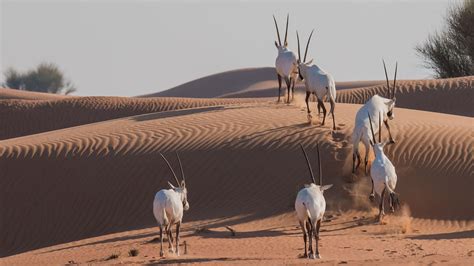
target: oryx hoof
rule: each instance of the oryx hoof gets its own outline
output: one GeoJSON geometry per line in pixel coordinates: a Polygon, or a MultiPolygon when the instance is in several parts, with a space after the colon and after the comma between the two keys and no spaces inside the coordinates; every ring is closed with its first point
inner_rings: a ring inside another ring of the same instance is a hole
{"type": "Polygon", "coordinates": [[[310,122],[311,124],[312,120],[312,116],[309,112],[307,115],[308,122],[310,122]]]}
{"type": "Polygon", "coordinates": [[[394,207],[392,205],[390,208],[391,213],[394,213],[395,211],[394,207]]]}
{"type": "Polygon", "coordinates": [[[316,254],[315,257],[315,259],[321,259],[321,255],[320,254],[316,254]]]}
{"type": "Polygon", "coordinates": [[[308,257],[310,259],[315,259],[315,258],[314,254],[310,253],[308,257]]]}
{"type": "Polygon", "coordinates": [[[164,252],[162,251],[160,251],[160,257],[164,257],[164,252]]]}
{"type": "Polygon", "coordinates": [[[167,251],[170,253],[174,253],[174,250],[175,249],[171,248],[167,251]]]}
{"type": "Polygon", "coordinates": [[[175,254],[176,256],[180,256],[180,252],[178,250],[175,254]]]}
{"type": "Polygon", "coordinates": [[[392,138],[389,142],[391,144],[395,144],[395,142],[392,138]]]}
{"type": "Polygon", "coordinates": [[[376,201],[375,200],[375,196],[373,193],[369,195],[369,200],[372,202],[376,201]]]}

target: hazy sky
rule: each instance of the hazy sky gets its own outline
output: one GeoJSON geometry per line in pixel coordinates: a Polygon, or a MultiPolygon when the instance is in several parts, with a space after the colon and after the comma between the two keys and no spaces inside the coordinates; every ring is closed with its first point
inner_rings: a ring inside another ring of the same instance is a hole
{"type": "Polygon", "coordinates": [[[277,51],[273,44],[276,37],[272,14],[276,16],[283,36],[285,16],[290,12],[289,47],[296,51],[296,28],[304,41],[312,28],[316,29],[308,54],[320,66],[332,74],[337,81],[384,79],[380,58],[385,58],[392,73],[396,59],[399,61],[399,79],[428,78],[432,73],[424,69],[414,51],[414,46],[425,40],[429,33],[442,28],[444,15],[451,1],[279,1],[137,1],[21,1],[1,0],[0,69],[2,73],[9,66],[23,71],[44,61],[57,63],[78,88],[77,95],[110,95],[133,96],[164,90],[197,78],[216,73],[239,68],[273,66],[277,51]]]}

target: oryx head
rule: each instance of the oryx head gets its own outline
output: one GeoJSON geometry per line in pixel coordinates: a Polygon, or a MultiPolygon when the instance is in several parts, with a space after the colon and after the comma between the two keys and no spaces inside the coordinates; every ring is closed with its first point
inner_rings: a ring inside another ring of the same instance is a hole
{"type": "Polygon", "coordinates": [[[369,112],[368,114],[369,120],[371,133],[372,135],[372,139],[370,139],[370,143],[373,147],[375,152],[383,152],[383,149],[386,144],[389,144],[392,143],[388,140],[382,142],[382,114],[380,113],[378,114],[379,120],[379,134],[378,143],[377,140],[376,140],[373,128],[372,120],[369,112]]]}
{"type": "Polygon", "coordinates": [[[288,44],[287,40],[287,36],[289,20],[289,15],[288,13],[287,17],[285,35],[284,42],[282,45],[281,40],[279,30],[274,14],[273,17],[277,33],[278,42],[276,41],[275,40],[275,45],[279,52],[285,51],[287,48],[288,44]]]}
{"type": "Polygon", "coordinates": [[[176,151],[177,160],[178,160],[181,172],[182,179],[181,183],[178,179],[174,171],[169,162],[166,158],[161,152],[160,154],[162,158],[163,158],[170,170],[178,186],[174,186],[171,182],[168,181],[169,187],[180,195],[184,210],[188,210],[189,208],[189,204],[187,200],[187,192],[184,173],[181,161],[179,156],[177,152],[176,151]]]}
{"type": "Polygon", "coordinates": [[[298,58],[297,62],[298,66],[298,71],[300,80],[305,80],[303,79],[307,76],[306,75],[307,66],[311,65],[313,60],[312,59],[307,62],[306,60],[307,54],[308,49],[312,35],[314,31],[314,28],[309,36],[306,46],[303,60],[301,60],[300,44],[298,31],[295,33],[297,33],[298,53],[298,58]]]}
{"type": "Polygon", "coordinates": [[[388,119],[392,120],[394,117],[394,112],[393,112],[395,105],[396,99],[395,95],[396,87],[396,80],[397,74],[398,62],[396,62],[395,72],[394,76],[393,87],[391,91],[386,67],[384,60],[382,58],[387,85],[387,99],[391,99],[385,103],[387,106],[387,112],[386,114],[388,119]]]}
{"type": "MultiPolygon", "coordinates": [[[[319,143],[317,143],[318,164],[319,168],[319,189],[320,189],[322,193],[333,186],[332,184],[323,186],[322,179],[322,171],[321,158],[319,148],[319,143]]],[[[302,144],[300,144],[300,146],[302,150],[305,157],[310,174],[312,184],[316,184],[312,168],[305,150],[302,144]]]]}

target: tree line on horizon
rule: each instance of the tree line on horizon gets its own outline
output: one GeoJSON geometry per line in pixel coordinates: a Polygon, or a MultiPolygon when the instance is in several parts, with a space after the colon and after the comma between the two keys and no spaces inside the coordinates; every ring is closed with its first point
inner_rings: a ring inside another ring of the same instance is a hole
{"type": "MultiPolygon", "coordinates": [[[[418,55],[423,59],[425,67],[434,71],[434,78],[447,78],[474,75],[474,0],[464,0],[463,2],[454,4],[448,8],[447,14],[445,20],[445,28],[430,35],[425,42],[416,46],[415,49],[418,55]]],[[[66,79],[63,73],[55,63],[41,63],[35,68],[24,72],[20,72],[11,67],[4,72],[5,80],[3,86],[13,89],[60,94],[69,94],[75,92],[76,89],[72,82],[66,79]]]]}

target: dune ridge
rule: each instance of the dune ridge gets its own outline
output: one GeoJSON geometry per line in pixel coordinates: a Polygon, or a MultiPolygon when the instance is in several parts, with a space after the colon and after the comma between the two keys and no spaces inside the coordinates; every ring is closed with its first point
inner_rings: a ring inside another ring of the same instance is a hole
{"type": "Polygon", "coordinates": [[[141,114],[206,106],[237,104],[249,103],[258,101],[258,99],[203,99],[181,98],[139,98],[117,97],[73,97],[57,100],[43,100],[39,101],[23,100],[0,100],[0,139],[5,139],[28,135],[85,124],[141,114]]]}
{"type": "MultiPolygon", "coordinates": [[[[158,156],[159,151],[171,156],[173,151],[179,150],[188,175],[191,209],[186,217],[186,222],[242,216],[242,223],[292,212],[295,192],[309,179],[298,144],[304,143],[314,161],[316,142],[320,143],[324,162],[326,182],[337,185],[327,199],[332,210],[349,210],[353,208],[350,197],[351,185],[345,182],[351,175],[351,149],[349,138],[355,113],[359,105],[338,104],[337,131],[332,134],[328,126],[307,125],[305,110],[296,106],[278,105],[271,102],[257,102],[232,106],[210,106],[145,114],[0,141],[0,187],[4,188],[1,201],[3,235],[0,241],[0,249],[2,257],[42,247],[120,231],[149,227],[155,224],[150,208],[154,193],[168,181],[168,170],[158,156]]],[[[393,124],[393,135],[398,144],[388,147],[387,153],[397,167],[400,182],[397,188],[402,200],[409,206],[414,217],[433,219],[474,220],[470,208],[474,203],[469,191],[472,186],[472,148],[470,137],[472,118],[397,108],[398,117],[393,124]],[[446,175],[451,183],[457,186],[455,195],[446,189],[446,175]],[[419,201],[421,196],[432,201],[419,201]]],[[[358,182],[368,182],[368,178],[363,178],[358,182]]]]}
{"type": "Polygon", "coordinates": [[[33,100],[54,100],[68,98],[73,97],[75,96],[57,94],[47,93],[36,92],[20,90],[13,89],[7,88],[1,88],[0,86],[0,100],[12,99],[33,100]]]}

